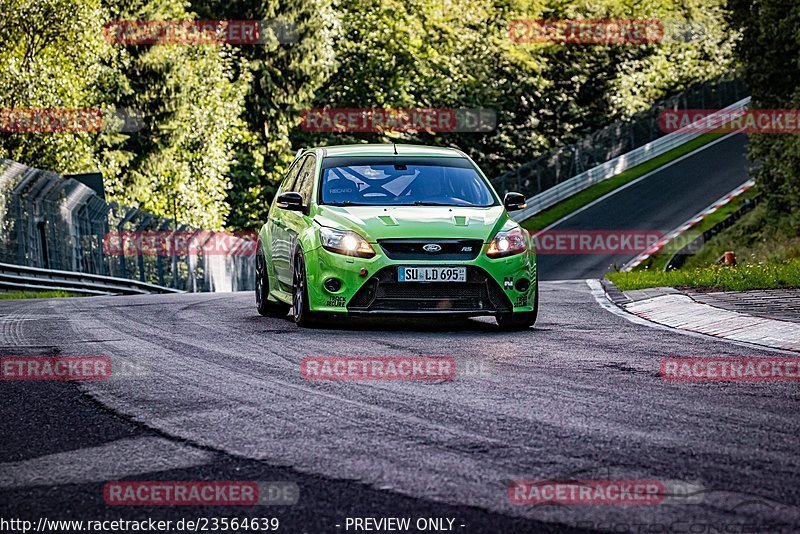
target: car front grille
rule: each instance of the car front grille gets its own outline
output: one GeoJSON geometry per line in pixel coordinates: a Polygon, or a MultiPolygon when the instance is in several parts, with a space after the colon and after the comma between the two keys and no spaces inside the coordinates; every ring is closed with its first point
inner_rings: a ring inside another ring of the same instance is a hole
{"type": "Polygon", "coordinates": [[[348,303],[348,312],[418,312],[457,311],[488,315],[511,312],[511,302],[495,281],[484,270],[467,265],[467,282],[397,282],[397,266],[384,268],[370,278],[348,303]]]}
{"type": "Polygon", "coordinates": [[[385,239],[378,241],[386,256],[394,260],[435,260],[439,261],[470,260],[475,259],[481,251],[483,244],[482,240],[458,239],[385,239]],[[425,246],[438,246],[440,250],[425,250],[425,246]]]}

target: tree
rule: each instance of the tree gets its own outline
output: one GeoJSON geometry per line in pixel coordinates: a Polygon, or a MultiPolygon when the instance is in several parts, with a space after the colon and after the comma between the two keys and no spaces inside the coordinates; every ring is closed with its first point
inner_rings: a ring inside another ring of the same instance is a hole
{"type": "MultiPolygon", "coordinates": [[[[116,75],[107,62],[114,50],[102,39],[102,24],[107,15],[99,0],[0,0],[0,89],[0,108],[17,110],[95,108],[111,105],[101,87],[116,75]]],[[[59,133],[15,133],[0,133],[0,156],[27,164],[64,172],[80,172],[95,169],[98,162],[95,151],[96,133],[71,132],[59,133]]]]}
{"type": "MultiPolygon", "coordinates": [[[[741,29],[742,37],[736,51],[741,63],[744,78],[752,93],[751,109],[796,109],[800,104],[800,34],[797,30],[800,25],[800,4],[778,0],[730,0],[730,16],[732,25],[741,29]]],[[[782,219],[787,220],[795,232],[800,232],[800,138],[796,135],[759,134],[749,136],[749,153],[752,160],[757,163],[754,173],[759,189],[763,192],[771,215],[770,220],[782,219]]]]}
{"type": "MultiPolygon", "coordinates": [[[[234,147],[247,128],[241,120],[245,93],[250,82],[249,73],[231,46],[218,44],[199,44],[179,45],[162,44],[120,47],[116,62],[122,74],[121,80],[112,88],[114,100],[118,106],[138,112],[142,118],[142,130],[109,140],[102,154],[117,155],[106,159],[106,187],[111,199],[203,228],[215,230],[224,227],[230,208],[226,198],[230,185],[230,171],[234,158],[234,147]]],[[[151,0],[109,6],[114,20],[193,20],[197,15],[186,11],[184,4],[177,0],[151,0]]]]}
{"type": "Polygon", "coordinates": [[[0,9],[5,16],[0,21],[0,107],[21,109],[42,108],[84,108],[101,110],[107,120],[115,110],[134,110],[141,114],[143,130],[131,132],[116,132],[104,121],[105,130],[85,133],[5,133],[0,139],[0,156],[32,166],[63,172],[103,171],[108,199],[170,217],[176,215],[183,222],[214,229],[222,228],[228,213],[227,195],[233,142],[247,129],[239,118],[250,79],[248,70],[239,67],[230,47],[215,45],[189,46],[121,46],[105,41],[103,23],[113,20],[194,19],[180,0],[159,0],[100,4],[100,0],[0,0],[0,9]]]}
{"type": "Polygon", "coordinates": [[[333,68],[333,54],[331,34],[337,24],[337,17],[328,0],[261,0],[251,1],[193,0],[193,7],[203,19],[241,19],[265,21],[264,43],[238,47],[235,53],[245,61],[242,67],[251,81],[246,94],[243,118],[247,127],[239,131],[234,148],[234,163],[230,172],[231,185],[227,199],[232,208],[227,225],[234,229],[250,229],[259,227],[265,219],[277,183],[292,161],[295,150],[289,135],[297,128],[302,113],[311,103],[316,92],[333,68]]]}
{"type": "Polygon", "coordinates": [[[497,113],[497,130],[489,133],[404,133],[314,134],[295,132],[295,145],[355,142],[384,142],[390,140],[457,146],[471,154],[491,177],[512,169],[557,146],[571,142],[618,119],[625,118],[694,82],[715,78],[730,68],[732,37],[727,33],[719,0],[686,0],[679,4],[666,0],[635,3],[613,0],[589,4],[575,1],[419,0],[338,0],[334,5],[341,18],[341,29],[334,37],[337,70],[317,93],[314,107],[386,107],[487,108],[497,113]],[[674,28],[691,24],[711,28],[704,39],[637,45],[595,45],[510,42],[508,31],[510,19],[612,19],[644,18],[668,21],[674,28]]]}
{"type": "MultiPolygon", "coordinates": [[[[574,0],[189,0],[0,0],[5,16],[0,25],[0,106],[99,107],[133,110],[142,116],[142,130],[49,135],[7,134],[0,138],[0,154],[30,165],[72,172],[102,170],[110,199],[207,228],[257,228],[265,218],[276,184],[301,146],[389,140],[461,147],[492,176],[510,170],[557,146],[571,142],[615,120],[625,118],[693,82],[713,78],[730,67],[731,34],[722,20],[721,0],[578,1],[574,0]],[[476,108],[494,111],[498,127],[492,132],[326,134],[300,130],[301,113],[311,107],[476,108]],[[658,18],[665,21],[697,23],[710,31],[703,40],[637,45],[518,44],[508,38],[508,22],[514,18],[658,18]],[[114,20],[195,20],[200,19],[266,20],[263,43],[251,45],[114,45],[103,40],[102,23],[114,20]],[[281,35],[279,23],[291,31],[281,35]]],[[[788,170],[775,166],[763,179],[778,184],[788,170]]],[[[777,0],[765,0],[757,5],[777,6],[777,0]]]]}

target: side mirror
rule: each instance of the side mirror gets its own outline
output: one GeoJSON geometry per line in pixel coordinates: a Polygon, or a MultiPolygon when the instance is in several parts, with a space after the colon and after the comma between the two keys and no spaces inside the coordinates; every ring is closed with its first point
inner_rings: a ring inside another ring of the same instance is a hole
{"type": "Polygon", "coordinates": [[[292,211],[304,211],[302,194],[295,192],[286,192],[278,196],[277,201],[277,206],[280,208],[292,211]]]}
{"type": "Polygon", "coordinates": [[[523,194],[513,192],[509,192],[505,195],[503,203],[507,211],[514,211],[524,209],[526,206],[526,200],[523,194]]]}

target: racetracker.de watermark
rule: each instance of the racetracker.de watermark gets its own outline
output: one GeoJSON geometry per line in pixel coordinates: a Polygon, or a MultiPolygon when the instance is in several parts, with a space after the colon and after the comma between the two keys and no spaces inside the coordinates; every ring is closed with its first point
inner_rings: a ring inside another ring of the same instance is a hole
{"type": "Polygon", "coordinates": [[[526,480],[513,480],[508,484],[507,491],[509,500],[515,505],[635,505],[696,504],[703,502],[705,490],[702,485],[679,480],[625,479],[608,479],[526,480]]]}
{"type": "Polygon", "coordinates": [[[632,505],[648,505],[659,504],[663,501],[664,493],[663,484],[657,480],[591,480],[569,481],[533,480],[517,480],[508,486],[508,496],[513,504],[526,505],[560,504],[565,505],[594,505],[603,504],[632,505]]]}
{"type": "Polygon", "coordinates": [[[655,231],[601,230],[594,231],[580,230],[567,230],[563,231],[542,231],[531,234],[535,247],[536,253],[540,255],[587,255],[594,254],[603,255],[626,254],[640,254],[659,242],[663,237],[662,233],[655,231]]]}
{"type": "Polygon", "coordinates": [[[134,506],[259,506],[294,505],[299,501],[299,486],[294,482],[284,481],[145,481],[116,481],[106,483],[103,488],[104,502],[109,505],[134,506]]]}
{"type": "Polygon", "coordinates": [[[219,232],[207,231],[185,232],[155,231],[138,232],[132,231],[110,232],[103,237],[103,250],[105,254],[116,256],[133,256],[137,255],[152,256],[197,255],[250,256],[256,253],[258,235],[254,232],[219,232]]]}
{"type": "Polygon", "coordinates": [[[350,133],[382,132],[386,131],[399,132],[434,132],[441,133],[464,132],[490,132],[495,130],[497,123],[495,110],[489,109],[414,108],[332,108],[330,109],[309,109],[302,114],[301,127],[304,131],[313,132],[350,133]]]}
{"type": "Polygon", "coordinates": [[[107,42],[120,45],[156,45],[160,44],[181,45],[225,44],[238,45],[253,45],[267,42],[273,37],[281,44],[296,42],[300,36],[297,27],[293,22],[278,19],[265,21],[255,20],[202,20],[198,21],[176,20],[125,20],[111,21],[104,24],[104,36],[107,42]]]}
{"type": "Polygon", "coordinates": [[[301,361],[300,368],[301,376],[308,380],[350,380],[361,381],[384,380],[451,380],[455,378],[457,371],[456,359],[452,357],[358,357],[318,356],[305,358],[301,361]]]}
{"type": "Polygon", "coordinates": [[[29,357],[25,356],[6,356],[0,358],[0,380],[17,381],[39,381],[52,380],[56,381],[101,380],[106,380],[111,376],[112,366],[110,358],[106,356],[58,356],[54,357],[40,356],[29,357]]]}
{"type": "Polygon", "coordinates": [[[514,43],[550,43],[573,44],[643,44],[663,42],[665,34],[663,21],[656,19],[583,19],[561,20],[533,19],[511,19],[508,24],[509,39],[514,43]]]}
{"type": "Polygon", "coordinates": [[[691,109],[689,110],[664,110],[659,115],[658,121],[661,131],[667,133],[677,132],[690,134],[703,133],[729,133],[741,131],[750,134],[800,134],[800,109],[772,109],[729,110],[691,109]]]}
{"type": "Polygon", "coordinates": [[[142,116],[135,111],[125,108],[0,108],[0,132],[13,133],[67,133],[113,131],[122,132],[134,132],[140,130],[143,126],[142,116]]]}
{"type": "Polygon", "coordinates": [[[660,364],[660,374],[664,380],[671,381],[696,382],[731,382],[740,381],[745,382],[800,381],[800,358],[771,357],[761,358],[744,358],[726,357],[712,358],[704,357],[702,358],[664,358],[660,364]]]}

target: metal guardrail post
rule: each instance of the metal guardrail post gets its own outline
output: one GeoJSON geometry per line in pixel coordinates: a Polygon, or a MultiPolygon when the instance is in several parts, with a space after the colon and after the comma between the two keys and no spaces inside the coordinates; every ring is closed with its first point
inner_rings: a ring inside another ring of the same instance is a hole
{"type": "Polygon", "coordinates": [[[20,264],[25,264],[25,254],[24,231],[22,224],[23,216],[22,205],[18,194],[15,190],[13,193],[12,191],[13,203],[16,206],[17,216],[15,223],[17,238],[17,262],[20,264]]]}
{"type": "Polygon", "coordinates": [[[213,239],[213,232],[206,232],[205,237],[198,249],[202,251],[203,281],[203,291],[215,291],[216,289],[211,273],[209,256],[206,252],[206,246],[209,240],[213,239]]]}
{"type": "MultiPolygon", "coordinates": [[[[187,252],[186,260],[188,271],[187,289],[193,292],[197,292],[197,277],[196,272],[198,265],[198,256],[187,252]]],[[[197,235],[202,231],[196,229],[189,238],[188,243],[193,243],[197,235]]]]}
{"type": "MultiPolygon", "coordinates": [[[[128,211],[117,225],[117,229],[118,235],[121,238],[124,234],[123,226],[129,222],[135,215],[138,210],[133,209],[128,211]]],[[[120,268],[121,274],[119,275],[123,278],[128,278],[126,256],[125,254],[124,243],[120,251],[120,268]]]]}
{"type": "MultiPolygon", "coordinates": [[[[181,287],[180,282],[179,270],[180,266],[178,259],[178,254],[173,254],[172,257],[173,287],[177,289],[181,287]]],[[[174,222],[175,232],[171,235],[176,235],[182,232],[185,232],[189,229],[184,225],[178,225],[176,221],[172,221],[174,222]]],[[[188,288],[188,275],[185,281],[184,289],[188,288]]]]}
{"type": "MultiPolygon", "coordinates": [[[[146,274],[144,260],[143,247],[137,247],[137,262],[139,273],[139,280],[146,283],[146,274]]],[[[142,220],[139,224],[136,229],[139,235],[148,228],[153,216],[144,212],[140,212],[143,216],[142,220]]]]}
{"type": "MultiPolygon", "coordinates": [[[[163,255],[157,251],[156,259],[156,263],[157,275],[159,281],[159,285],[165,286],[165,279],[163,261],[163,255]]],[[[169,226],[171,226],[170,221],[166,220],[158,227],[159,234],[169,230],[169,226]]]]}

